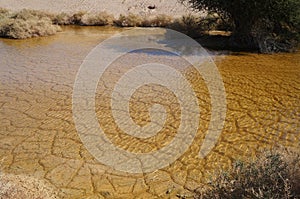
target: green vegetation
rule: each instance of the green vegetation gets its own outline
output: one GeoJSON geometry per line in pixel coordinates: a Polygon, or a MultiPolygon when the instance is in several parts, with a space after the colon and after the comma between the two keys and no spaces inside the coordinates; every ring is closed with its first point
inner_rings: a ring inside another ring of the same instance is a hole
{"type": "Polygon", "coordinates": [[[229,1],[217,0],[183,0],[181,1],[190,3],[193,8],[200,10],[206,9],[211,12],[217,12],[221,17],[230,20],[234,26],[231,45],[235,46],[238,48],[244,48],[259,49],[260,52],[286,51],[296,46],[299,42],[300,22],[300,0],[271,0],[267,1],[257,0],[233,0],[229,1]]]}
{"type": "Polygon", "coordinates": [[[257,158],[255,161],[248,162],[237,161],[233,166],[233,168],[225,172],[221,172],[213,179],[208,183],[210,187],[203,187],[196,190],[195,198],[208,199],[234,199],[253,198],[262,199],[266,198],[281,199],[289,199],[300,198],[300,156],[299,152],[285,149],[281,149],[279,150],[265,153],[257,158]]]}

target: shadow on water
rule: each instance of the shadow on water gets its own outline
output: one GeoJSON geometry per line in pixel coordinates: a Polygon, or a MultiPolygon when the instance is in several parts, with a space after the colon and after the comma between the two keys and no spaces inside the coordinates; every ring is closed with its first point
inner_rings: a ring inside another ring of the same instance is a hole
{"type": "Polygon", "coordinates": [[[193,38],[205,48],[212,51],[229,51],[238,53],[239,55],[243,55],[243,53],[241,52],[254,53],[258,53],[258,50],[249,48],[241,47],[234,46],[232,45],[231,36],[227,35],[216,35],[204,34],[202,35],[195,38],[193,38]]]}

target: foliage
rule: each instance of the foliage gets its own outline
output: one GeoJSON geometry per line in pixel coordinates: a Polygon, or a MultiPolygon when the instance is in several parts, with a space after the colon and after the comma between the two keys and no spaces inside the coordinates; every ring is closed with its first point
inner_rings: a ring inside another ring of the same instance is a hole
{"type": "MultiPolygon", "coordinates": [[[[299,32],[300,16],[300,0],[270,0],[266,1],[262,0],[233,0],[229,1],[217,0],[181,0],[184,2],[189,2],[193,8],[200,10],[204,9],[215,12],[224,18],[228,18],[232,20],[234,25],[234,33],[235,41],[239,42],[239,44],[244,44],[248,45],[251,44],[257,47],[267,39],[273,38],[273,43],[282,43],[287,49],[297,42],[294,40],[299,32]]],[[[264,49],[268,51],[268,46],[264,49]]],[[[277,50],[275,49],[269,49],[272,51],[277,50]]],[[[285,49],[277,49],[281,50],[285,49]]]]}

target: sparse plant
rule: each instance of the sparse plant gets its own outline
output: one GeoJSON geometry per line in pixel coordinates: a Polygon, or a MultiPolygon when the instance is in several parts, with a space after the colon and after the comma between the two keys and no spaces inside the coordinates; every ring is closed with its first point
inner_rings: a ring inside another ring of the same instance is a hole
{"type": "Polygon", "coordinates": [[[54,15],[51,14],[46,12],[34,10],[27,9],[23,9],[21,10],[16,12],[12,14],[11,18],[16,19],[28,20],[31,19],[42,19],[46,18],[51,19],[54,15]]]}
{"type": "Polygon", "coordinates": [[[59,26],[53,25],[51,19],[50,20],[51,15],[46,13],[35,11],[25,9],[18,12],[10,14],[9,13],[0,19],[0,37],[4,37],[16,39],[22,39],[41,36],[45,36],[52,35],[61,30],[59,26]]]}
{"type": "Polygon", "coordinates": [[[80,21],[80,25],[95,26],[102,26],[107,25],[112,23],[113,19],[113,15],[110,15],[105,12],[101,12],[99,13],[87,13],[82,16],[80,21]]]}
{"type": "Polygon", "coordinates": [[[130,14],[126,16],[124,15],[120,15],[118,19],[116,20],[114,20],[114,24],[118,25],[116,26],[125,27],[138,27],[142,25],[143,20],[140,16],[130,13],[130,14]]]}
{"type": "Polygon", "coordinates": [[[199,28],[199,24],[200,20],[199,17],[198,17],[194,15],[190,14],[188,15],[182,16],[181,20],[183,25],[185,26],[183,27],[186,27],[190,29],[195,29],[199,28]]]}
{"type": "Polygon", "coordinates": [[[158,15],[153,18],[148,19],[144,19],[141,25],[141,26],[146,27],[166,27],[168,26],[173,22],[172,17],[171,17],[167,15],[161,14],[162,15],[158,15]]]}
{"type": "Polygon", "coordinates": [[[61,25],[70,25],[72,23],[71,19],[72,15],[64,12],[61,13],[56,15],[52,20],[54,24],[61,25]]]}
{"type": "Polygon", "coordinates": [[[37,179],[29,176],[19,175],[5,174],[1,173],[0,176],[0,198],[10,199],[25,198],[34,198],[39,199],[37,198],[50,199],[55,199],[59,198],[60,195],[56,189],[51,185],[42,180],[37,179]]]}
{"type": "Polygon", "coordinates": [[[200,22],[200,18],[194,15],[190,14],[186,15],[181,17],[182,18],[175,19],[173,23],[169,25],[169,27],[176,30],[180,30],[185,32],[190,31],[194,31],[196,29],[200,29],[199,22],[200,22]]]}
{"type": "Polygon", "coordinates": [[[0,19],[8,16],[9,15],[9,11],[7,9],[1,8],[0,9],[0,19]]]}
{"type": "Polygon", "coordinates": [[[182,32],[192,37],[198,34],[198,32],[202,30],[202,26],[200,24],[200,17],[190,14],[188,15],[182,16],[182,17],[175,20],[174,21],[173,23],[168,26],[169,28],[174,29],[178,31],[182,32]]]}
{"type": "Polygon", "coordinates": [[[70,19],[71,24],[80,25],[82,18],[87,12],[83,11],[79,11],[79,12],[73,14],[70,19]]]}
{"type": "Polygon", "coordinates": [[[213,179],[211,181],[208,188],[197,189],[196,192],[195,198],[199,198],[207,199],[205,198],[225,199],[254,198],[261,199],[265,198],[282,199],[287,199],[300,198],[300,159],[299,152],[292,151],[285,149],[265,153],[257,158],[257,160],[249,162],[237,161],[230,170],[221,172],[213,179]]]}

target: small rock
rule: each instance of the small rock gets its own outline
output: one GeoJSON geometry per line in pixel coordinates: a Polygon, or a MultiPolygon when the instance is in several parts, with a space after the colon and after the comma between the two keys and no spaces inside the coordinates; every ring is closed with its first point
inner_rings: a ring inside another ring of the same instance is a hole
{"type": "Polygon", "coordinates": [[[148,6],[148,9],[155,9],[157,7],[154,5],[150,6],[152,5],[148,6]]]}
{"type": "Polygon", "coordinates": [[[172,191],[171,187],[170,190],[169,188],[166,192],[166,194],[170,194],[172,191]]]}

